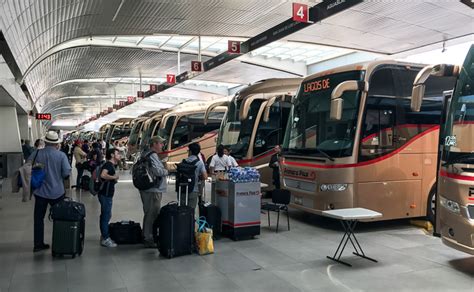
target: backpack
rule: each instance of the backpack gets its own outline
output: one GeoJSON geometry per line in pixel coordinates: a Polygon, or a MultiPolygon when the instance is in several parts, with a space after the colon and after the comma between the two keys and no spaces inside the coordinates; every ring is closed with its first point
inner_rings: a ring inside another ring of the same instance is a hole
{"type": "MultiPolygon", "coordinates": [[[[188,192],[192,192],[196,183],[196,176],[195,172],[197,167],[196,164],[201,160],[197,157],[195,161],[189,162],[185,159],[183,159],[181,163],[177,164],[176,184],[175,187],[176,192],[179,192],[179,188],[181,184],[185,184],[188,185],[188,192]]],[[[184,191],[182,187],[181,191],[184,191]]]]}
{"type": "Polygon", "coordinates": [[[92,195],[96,196],[103,185],[103,181],[101,180],[100,175],[102,171],[102,167],[104,166],[105,162],[106,161],[102,161],[99,165],[98,164],[92,172],[91,177],[91,178],[89,182],[89,190],[92,195]]]}
{"type": "Polygon", "coordinates": [[[146,155],[142,157],[133,165],[132,170],[132,177],[133,185],[139,190],[147,190],[157,185],[161,182],[161,177],[155,177],[151,171],[152,165],[150,156],[155,152],[151,152],[146,155]]]}

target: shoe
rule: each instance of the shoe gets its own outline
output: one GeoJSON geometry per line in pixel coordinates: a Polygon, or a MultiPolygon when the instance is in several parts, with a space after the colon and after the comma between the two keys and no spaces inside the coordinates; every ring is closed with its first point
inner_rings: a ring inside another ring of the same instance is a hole
{"type": "Polygon", "coordinates": [[[36,246],[34,247],[33,252],[38,252],[44,250],[46,250],[50,248],[50,245],[48,244],[41,244],[43,245],[36,246]]]}
{"type": "Polygon", "coordinates": [[[145,239],[144,244],[145,248],[157,248],[157,244],[156,243],[151,241],[146,241],[145,239]]]}
{"type": "Polygon", "coordinates": [[[101,245],[105,247],[113,247],[111,248],[117,247],[117,245],[109,236],[109,238],[102,240],[101,241],[101,245]]]}

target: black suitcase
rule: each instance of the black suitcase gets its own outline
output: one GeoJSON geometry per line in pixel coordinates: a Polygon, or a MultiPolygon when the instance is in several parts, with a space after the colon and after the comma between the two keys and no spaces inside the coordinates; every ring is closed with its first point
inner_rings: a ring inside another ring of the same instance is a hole
{"type": "Polygon", "coordinates": [[[143,242],[142,230],[139,223],[132,221],[119,221],[121,222],[109,223],[109,231],[111,239],[118,244],[137,244],[143,242]]]}
{"type": "Polygon", "coordinates": [[[74,259],[76,255],[80,256],[83,252],[84,244],[85,224],[84,219],[79,221],[72,221],[54,220],[53,225],[52,248],[52,257],[67,255],[71,255],[74,259]]]}
{"type": "Polygon", "coordinates": [[[209,202],[205,202],[205,190],[204,188],[203,195],[203,200],[199,202],[199,216],[203,216],[205,217],[207,222],[213,230],[213,237],[214,239],[218,239],[221,233],[221,229],[222,225],[221,220],[221,211],[218,206],[215,205],[209,202]]]}
{"type": "Polygon", "coordinates": [[[84,204],[73,201],[69,198],[65,198],[64,200],[57,203],[50,208],[50,213],[49,218],[53,220],[52,251],[52,257],[67,255],[71,255],[73,258],[77,255],[81,255],[84,247],[85,229],[85,219],[86,212],[84,204]]]}
{"type": "Polygon", "coordinates": [[[90,179],[91,179],[89,175],[83,175],[81,179],[81,189],[86,190],[84,191],[89,191],[89,189],[90,179]]]}
{"type": "MultiPolygon", "coordinates": [[[[194,251],[194,209],[188,206],[180,206],[181,192],[181,188],[179,188],[178,197],[178,203],[171,203],[163,207],[160,212],[158,225],[159,224],[158,248],[161,255],[168,258],[190,254],[194,251]]],[[[188,189],[186,185],[186,196],[188,196],[188,189]]]]}

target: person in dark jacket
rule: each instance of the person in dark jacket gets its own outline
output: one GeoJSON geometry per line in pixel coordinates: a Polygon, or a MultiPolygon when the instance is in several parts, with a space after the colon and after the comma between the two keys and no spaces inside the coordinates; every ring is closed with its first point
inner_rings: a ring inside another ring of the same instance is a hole
{"type": "Polygon", "coordinates": [[[276,145],[274,149],[274,150],[276,153],[272,155],[272,156],[269,163],[269,167],[272,168],[273,172],[273,183],[275,187],[275,189],[279,189],[281,188],[280,183],[280,175],[279,160],[281,153],[281,149],[279,145],[276,145]]]}

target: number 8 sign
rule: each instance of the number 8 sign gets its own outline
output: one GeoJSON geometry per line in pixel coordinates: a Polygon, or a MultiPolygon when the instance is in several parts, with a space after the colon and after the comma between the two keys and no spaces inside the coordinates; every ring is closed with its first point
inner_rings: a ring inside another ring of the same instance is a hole
{"type": "Polygon", "coordinates": [[[293,6],[293,21],[300,22],[308,23],[309,21],[309,12],[308,5],[297,3],[293,3],[292,8],[293,6]]]}
{"type": "Polygon", "coordinates": [[[240,54],[241,50],[240,41],[233,41],[229,40],[228,43],[228,53],[236,54],[240,54]]]}

